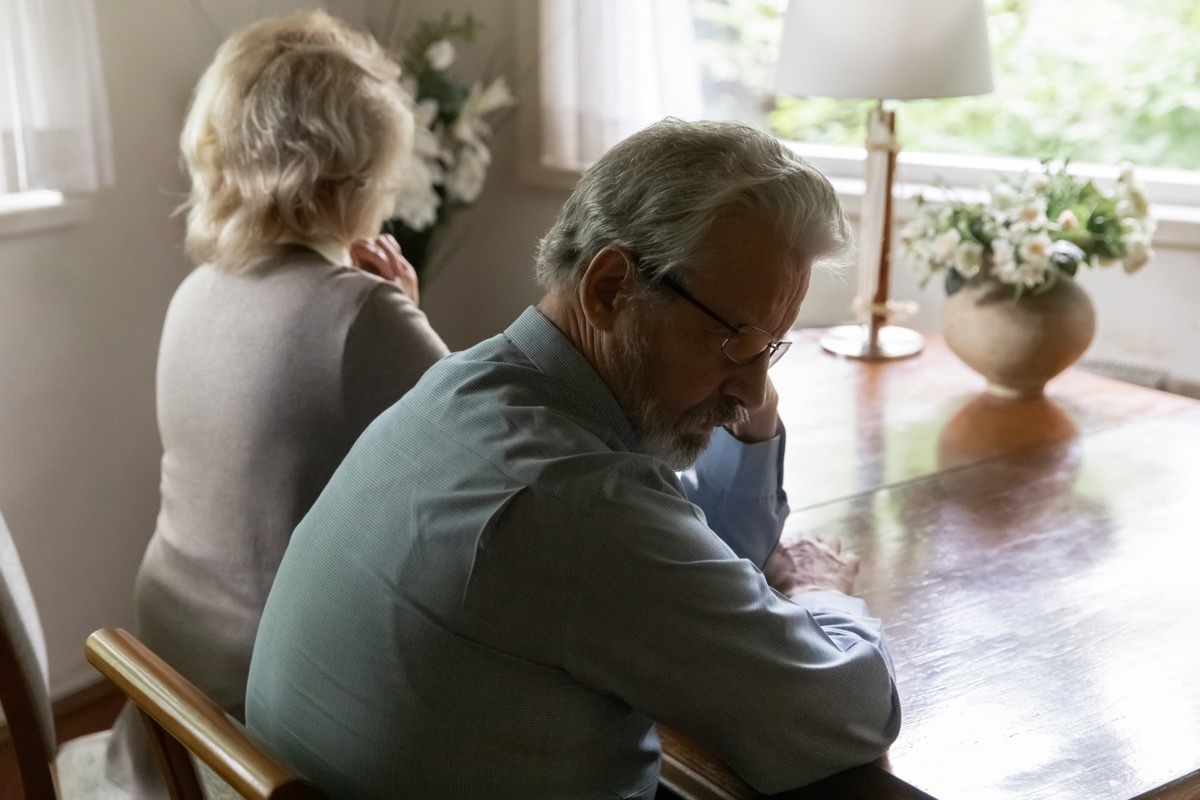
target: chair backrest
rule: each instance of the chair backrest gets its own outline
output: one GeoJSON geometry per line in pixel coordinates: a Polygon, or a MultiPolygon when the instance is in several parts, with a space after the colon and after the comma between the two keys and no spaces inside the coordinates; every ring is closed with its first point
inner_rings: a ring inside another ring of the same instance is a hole
{"type": "Polygon", "coordinates": [[[326,796],[251,737],[244,727],[226,715],[218,705],[127,631],[119,628],[98,629],[86,639],[86,659],[127,695],[143,715],[173,800],[202,800],[203,796],[190,757],[194,756],[243,797],[253,800],[321,800],[326,796]]]}
{"type": "Polygon", "coordinates": [[[57,749],[53,715],[49,698],[46,649],[40,620],[26,576],[7,525],[0,514],[0,676],[0,702],[11,738],[25,797],[31,799],[56,798],[53,768],[54,756],[57,749]]]}

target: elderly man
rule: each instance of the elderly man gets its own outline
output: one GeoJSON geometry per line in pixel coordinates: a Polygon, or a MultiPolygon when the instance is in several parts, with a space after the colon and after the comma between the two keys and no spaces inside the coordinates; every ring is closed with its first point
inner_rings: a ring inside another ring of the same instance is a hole
{"type": "Polygon", "coordinates": [[[649,798],[655,794],[660,756],[656,719],[707,743],[754,787],[771,793],[878,757],[898,734],[900,708],[879,624],[850,593],[858,562],[830,542],[777,546],[787,508],[781,485],[783,433],[767,368],[782,356],[816,262],[842,250],[849,232],[829,181],[771,137],[736,123],[686,123],[667,119],[619,143],[586,173],[540,246],[537,269],[547,295],[502,334],[444,360],[365,432],[293,536],[264,612],[251,669],[246,715],[250,728],[334,797],[649,798]]]}

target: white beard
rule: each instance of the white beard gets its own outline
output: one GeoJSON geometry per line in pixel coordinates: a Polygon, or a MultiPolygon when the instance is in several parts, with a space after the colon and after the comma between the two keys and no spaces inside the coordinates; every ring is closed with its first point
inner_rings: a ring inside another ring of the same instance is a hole
{"type": "Polygon", "coordinates": [[[652,336],[655,331],[646,332],[616,333],[616,353],[610,374],[623,378],[617,396],[648,453],[662,460],[677,472],[692,466],[708,447],[714,427],[746,421],[750,413],[733,398],[725,398],[706,407],[698,407],[673,418],[659,405],[655,395],[655,375],[657,371],[647,333],[652,336]],[[699,427],[705,424],[704,432],[698,432],[699,427]]]}

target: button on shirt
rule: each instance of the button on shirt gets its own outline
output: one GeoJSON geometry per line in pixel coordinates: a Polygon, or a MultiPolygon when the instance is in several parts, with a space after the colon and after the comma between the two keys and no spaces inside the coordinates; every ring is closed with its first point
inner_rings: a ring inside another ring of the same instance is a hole
{"type": "Polygon", "coordinates": [[[682,477],[645,452],[623,411],[586,360],[539,311],[530,308],[503,334],[437,363],[411,392],[368,427],[292,537],[263,614],[250,674],[246,715],[250,729],[334,797],[653,798],[660,758],[656,719],[707,743],[753,786],[768,792],[796,786],[875,757],[895,738],[900,707],[879,624],[859,600],[831,591],[786,598],[769,588],[759,568],[779,537],[787,507],[781,487],[782,439],[746,446],[719,429],[707,453],[682,477]]]}

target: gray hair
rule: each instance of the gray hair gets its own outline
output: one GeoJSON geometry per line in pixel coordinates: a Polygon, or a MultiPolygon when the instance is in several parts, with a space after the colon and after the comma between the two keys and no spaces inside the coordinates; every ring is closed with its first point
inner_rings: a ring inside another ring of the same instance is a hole
{"type": "Polygon", "coordinates": [[[686,284],[694,271],[715,268],[703,256],[704,240],[715,219],[725,214],[742,213],[759,220],[793,252],[803,253],[819,263],[842,255],[850,247],[850,230],[835,189],[824,175],[772,136],[747,125],[729,121],[686,122],[669,117],[630,136],[610,149],[584,174],[539,245],[536,268],[538,282],[548,291],[568,291],[577,286],[588,264],[605,246],[620,245],[635,253],[651,279],[669,275],[686,284]]]}
{"type": "Polygon", "coordinates": [[[248,25],[223,43],[196,88],[179,144],[191,180],[185,248],[196,263],[208,262],[227,271],[245,270],[287,243],[343,245],[377,232],[399,189],[401,170],[412,149],[413,121],[407,97],[399,82],[400,68],[374,40],[318,10],[269,18],[248,25]]]}

